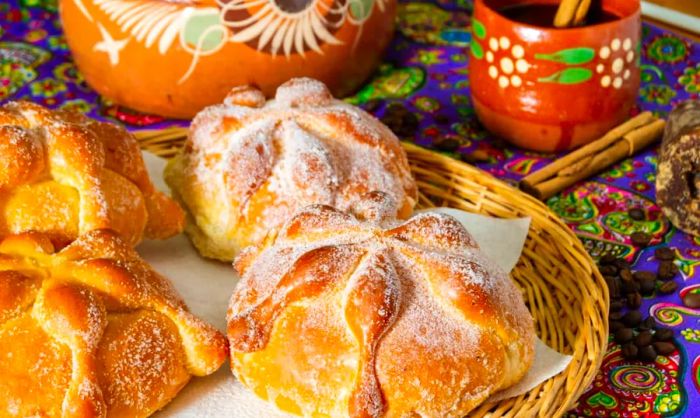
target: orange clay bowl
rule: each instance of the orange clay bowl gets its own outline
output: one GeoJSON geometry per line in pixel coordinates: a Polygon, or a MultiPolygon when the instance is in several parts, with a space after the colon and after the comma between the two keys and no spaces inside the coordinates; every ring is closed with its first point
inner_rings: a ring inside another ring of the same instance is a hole
{"type": "MultiPolygon", "coordinates": [[[[534,318],[538,336],[547,344],[560,352],[572,355],[572,362],[565,371],[541,384],[524,395],[499,402],[484,404],[471,413],[469,417],[558,417],[570,409],[593,379],[602,361],[608,341],[608,318],[609,296],[605,282],[580,241],[566,225],[542,203],[478,169],[453,159],[407,143],[403,144],[419,189],[419,208],[446,206],[499,218],[531,217],[532,222],[522,255],[511,276],[517,283],[534,318]]],[[[136,133],[144,149],[166,158],[173,156],[184,140],[188,131],[182,127],[156,131],[143,131],[136,133]]]]}
{"type": "Polygon", "coordinates": [[[590,13],[607,14],[611,20],[580,27],[562,29],[532,25],[509,19],[497,11],[534,3],[555,6],[560,0],[476,0],[472,24],[473,32],[469,72],[472,98],[478,118],[488,130],[523,148],[541,151],[561,151],[576,147],[596,139],[627,118],[637,96],[640,82],[640,56],[641,22],[639,0],[602,0],[593,3],[602,9],[590,13]]]}
{"type": "Polygon", "coordinates": [[[59,0],[61,19],[67,42],[78,67],[91,87],[115,102],[140,111],[172,117],[189,118],[206,106],[220,102],[234,85],[256,84],[270,97],[278,85],[293,77],[306,76],[325,82],[336,96],[342,97],[357,88],[374,70],[393,34],[397,0],[59,0]]]}

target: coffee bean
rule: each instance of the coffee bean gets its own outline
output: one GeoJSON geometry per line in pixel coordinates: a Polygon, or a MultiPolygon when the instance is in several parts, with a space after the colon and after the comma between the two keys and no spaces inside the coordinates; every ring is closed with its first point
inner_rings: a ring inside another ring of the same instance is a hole
{"type": "Polygon", "coordinates": [[[641,313],[637,310],[633,310],[628,312],[622,317],[622,322],[629,327],[634,327],[638,325],[641,321],[642,317],[641,313]]]}
{"type": "Polygon", "coordinates": [[[638,347],[631,343],[627,343],[622,346],[622,348],[621,352],[625,359],[630,360],[634,360],[637,358],[638,352],[638,347]]]}
{"type": "Polygon", "coordinates": [[[371,99],[364,103],[363,107],[366,111],[370,113],[374,113],[378,110],[382,103],[382,101],[377,99],[371,99]]]}
{"type": "Polygon", "coordinates": [[[637,271],[633,273],[633,275],[634,279],[641,282],[641,281],[646,280],[655,280],[657,275],[650,271],[637,271]]]}
{"type": "Polygon", "coordinates": [[[691,308],[695,309],[700,308],[700,293],[696,293],[688,292],[683,297],[683,304],[688,307],[691,308]]]}
{"type": "Polygon", "coordinates": [[[652,344],[653,340],[653,336],[651,332],[647,330],[648,331],[643,331],[638,334],[634,339],[634,344],[639,348],[652,344]]]}
{"type": "Polygon", "coordinates": [[[654,318],[650,316],[646,318],[639,324],[638,329],[643,330],[652,330],[656,329],[657,324],[654,318]]]}
{"type": "Polygon", "coordinates": [[[622,344],[629,342],[634,338],[634,334],[632,329],[630,328],[623,328],[619,330],[614,334],[614,339],[617,343],[622,344]]]}
{"type": "Polygon", "coordinates": [[[675,260],[676,256],[675,249],[674,249],[667,247],[660,247],[655,250],[655,258],[662,261],[671,261],[675,260]]]}
{"type": "Polygon", "coordinates": [[[622,282],[622,290],[626,293],[636,293],[640,291],[640,283],[635,281],[626,281],[622,282]]]}
{"type": "Polygon", "coordinates": [[[437,149],[442,151],[446,151],[450,152],[455,151],[461,146],[461,142],[457,139],[453,137],[441,137],[433,142],[433,146],[437,149]]]}
{"type": "Polygon", "coordinates": [[[613,276],[617,275],[618,271],[617,267],[613,265],[605,265],[601,267],[600,266],[599,270],[602,275],[609,276],[613,276]]]}
{"type": "Polygon", "coordinates": [[[637,246],[638,247],[647,247],[651,240],[651,237],[648,233],[638,231],[631,234],[630,237],[632,241],[633,245],[637,246]]]}
{"type": "Polygon", "coordinates": [[[617,258],[616,256],[610,253],[605,253],[600,257],[599,262],[602,265],[609,265],[614,263],[617,258]]]}
{"type": "Polygon", "coordinates": [[[678,284],[674,281],[666,281],[668,282],[663,282],[658,288],[658,292],[665,295],[674,293],[677,289],[678,288],[678,284]]]}
{"type": "Polygon", "coordinates": [[[626,306],[624,302],[617,300],[613,300],[615,301],[611,301],[610,306],[610,311],[613,312],[619,311],[626,306]]]}
{"type": "Polygon", "coordinates": [[[672,339],[674,334],[672,330],[667,328],[660,328],[655,331],[654,336],[654,340],[657,341],[668,341],[672,339]]]}
{"type": "Polygon", "coordinates": [[[674,352],[676,349],[675,345],[671,343],[667,342],[656,342],[652,344],[652,345],[657,353],[661,355],[668,355],[674,352]]]}
{"type": "Polygon", "coordinates": [[[628,269],[621,269],[619,272],[619,277],[624,281],[629,281],[633,280],[633,273],[628,269]]]}
{"type": "Polygon", "coordinates": [[[631,293],[627,294],[626,299],[626,304],[628,308],[633,309],[637,309],[641,306],[642,302],[642,296],[637,292],[633,293],[631,293]]]}
{"type": "Polygon", "coordinates": [[[645,279],[641,281],[640,282],[640,293],[644,296],[649,296],[653,294],[655,290],[656,286],[656,280],[654,279],[645,279]]]}
{"type": "Polygon", "coordinates": [[[620,329],[625,328],[624,324],[622,322],[618,321],[611,321],[609,324],[609,329],[611,334],[613,334],[620,330],[620,329]]]}
{"type": "Polygon", "coordinates": [[[622,258],[618,258],[612,263],[620,270],[624,269],[628,269],[631,267],[629,263],[624,259],[622,258]]]}
{"type": "Polygon", "coordinates": [[[615,277],[607,277],[605,280],[611,297],[616,298],[620,296],[621,294],[621,289],[622,285],[621,280],[615,277]]]}
{"type": "Polygon", "coordinates": [[[658,271],[657,275],[660,280],[669,280],[673,279],[676,275],[678,273],[679,269],[677,265],[675,265],[673,261],[662,261],[659,265],[658,271]]]}
{"type": "Polygon", "coordinates": [[[621,321],[623,316],[623,313],[618,311],[616,312],[611,312],[609,315],[609,319],[612,321],[621,321]]]}
{"type": "Polygon", "coordinates": [[[462,161],[472,164],[483,163],[489,162],[490,158],[488,152],[478,149],[473,151],[472,151],[467,154],[461,154],[460,157],[462,161]]]}
{"type": "Polygon", "coordinates": [[[645,211],[639,208],[630,208],[628,212],[629,217],[637,221],[641,221],[645,219],[645,211]]]}
{"type": "Polygon", "coordinates": [[[643,347],[638,347],[638,358],[643,361],[648,362],[652,362],[656,360],[657,354],[656,350],[650,345],[643,347]]]}

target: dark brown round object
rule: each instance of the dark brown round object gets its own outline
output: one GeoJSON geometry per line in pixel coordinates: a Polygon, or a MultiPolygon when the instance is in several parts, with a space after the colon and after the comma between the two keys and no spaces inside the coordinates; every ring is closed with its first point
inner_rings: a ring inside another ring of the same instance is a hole
{"type": "Polygon", "coordinates": [[[618,300],[613,300],[615,301],[611,301],[610,306],[610,311],[613,312],[619,311],[623,308],[624,308],[626,304],[622,301],[618,300]]]}
{"type": "Polygon", "coordinates": [[[674,281],[666,281],[668,282],[663,282],[658,288],[658,292],[665,295],[674,293],[677,289],[678,288],[678,284],[674,281]]]}
{"type": "Polygon", "coordinates": [[[378,99],[371,99],[366,102],[362,106],[366,111],[370,113],[374,113],[381,107],[382,103],[382,101],[378,99]]]}
{"type": "Polygon", "coordinates": [[[641,281],[640,282],[640,293],[644,296],[649,296],[653,294],[655,290],[656,286],[656,280],[654,279],[645,279],[641,281]]]}
{"type": "Polygon", "coordinates": [[[633,245],[634,245],[638,247],[647,247],[649,244],[651,240],[651,236],[647,233],[639,231],[638,231],[631,234],[630,237],[632,241],[633,245]]]}
{"type": "Polygon", "coordinates": [[[640,221],[645,220],[645,213],[643,209],[639,208],[630,208],[628,212],[629,217],[633,219],[633,220],[640,221]]]}
{"type": "Polygon", "coordinates": [[[624,268],[626,269],[621,269],[619,272],[619,277],[624,281],[629,281],[633,280],[634,277],[630,269],[624,268]]]}
{"type": "Polygon", "coordinates": [[[639,360],[646,362],[652,362],[656,360],[657,355],[656,351],[652,345],[648,345],[643,347],[638,347],[638,352],[637,357],[638,355],[639,360]]]}
{"type": "Polygon", "coordinates": [[[461,142],[457,139],[453,137],[439,137],[433,142],[433,146],[438,150],[452,152],[457,150],[461,146],[461,142]]]}
{"type": "Polygon", "coordinates": [[[697,175],[700,155],[700,100],[689,100],[677,105],[668,116],[658,159],[656,181],[656,199],[664,214],[677,228],[693,235],[700,236],[700,211],[697,207],[700,203],[700,182],[697,175]]]}
{"type": "Polygon", "coordinates": [[[678,266],[672,261],[662,261],[659,265],[657,275],[660,280],[670,280],[674,278],[677,274],[679,270],[678,266]]]}
{"type": "Polygon", "coordinates": [[[618,271],[617,267],[613,265],[604,265],[599,268],[599,270],[603,276],[613,276],[617,275],[618,271]]]}
{"type": "Polygon", "coordinates": [[[667,247],[660,247],[655,250],[655,258],[661,261],[671,261],[675,260],[676,256],[676,254],[675,249],[667,247]]]}
{"type": "Polygon", "coordinates": [[[643,331],[638,334],[634,339],[634,344],[639,348],[652,344],[653,340],[653,336],[651,332],[651,331],[646,330],[648,331],[643,331]]]}
{"type": "Polygon", "coordinates": [[[625,327],[623,323],[619,321],[611,321],[609,324],[609,330],[611,334],[614,334],[621,329],[625,327]]]}
{"type": "Polygon", "coordinates": [[[599,260],[599,264],[604,265],[608,265],[612,264],[617,260],[616,256],[610,253],[606,253],[601,256],[599,260]]]}
{"type": "Polygon", "coordinates": [[[668,355],[672,353],[676,350],[676,348],[674,344],[669,342],[656,342],[652,344],[652,345],[657,353],[660,355],[668,355]]]}
{"type": "Polygon", "coordinates": [[[636,360],[638,353],[638,347],[631,343],[627,343],[622,346],[622,348],[621,352],[625,359],[630,360],[636,360]]]}
{"type": "Polygon", "coordinates": [[[646,280],[655,280],[657,275],[650,271],[637,271],[633,273],[633,275],[634,279],[641,282],[641,281],[646,280]]]}
{"type": "Polygon", "coordinates": [[[634,334],[632,329],[630,328],[623,328],[614,333],[614,339],[617,343],[622,344],[629,342],[634,338],[634,334]]]}
{"type": "Polygon", "coordinates": [[[636,292],[635,293],[631,293],[627,294],[626,299],[626,304],[628,308],[633,309],[637,309],[641,306],[642,302],[642,297],[640,293],[636,292]]]}
{"type": "Polygon", "coordinates": [[[696,293],[688,292],[683,297],[683,304],[688,307],[691,308],[695,309],[700,308],[700,293],[696,293]]]}
{"type": "Polygon", "coordinates": [[[486,163],[490,161],[489,155],[487,151],[479,149],[477,149],[465,154],[460,154],[460,159],[465,162],[472,164],[482,163],[486,163]]]}
{"type": "Polygon", "coordinates": [[[672,330],[667,328],[660,328],[655,331],[654,336],[654,340],[663,342],[664,341],[668,341],[672,339],[674,334],[672,330]]]}
{"type": "Polygon", "coordinates": [[[642,316],[640,311],[636,310],[633,310],[625,313],[622,319],[622,322],[629,327],[636,327],[642,320],[642,316]]]}
{"type": "Polygon", "coordinates": [[[624,259],[622,258],[617,258],[613,263],[617,268],[621,270],[624,269],[628,269],[631,267],[629,263],[624,259]]]}
{"type": "Polygon", "coordinates": [[[616,298],[620,296],[621,294],[622,283],[619,278],[613,277],[606,277],[605,279],[611,298],[616,298]]]}
{"type": "Polygon", "coordinates": [[[616,312],[610,312],[610,314],[608,316],[611,321],[621,321],[623,316],[623,313],[618,311],[616,312]]]}
{"type": "Polygon", "coordinates": [[[656,320],[652,317],[650,316],[646,318],[639,324],[638,329],[641,330],[652,330],[656,329],[657,325],[656,320]]]}
{"type": "Polygon", "coordinates": [[[635,281],[623,281],[622,284],[622,290],[626,293],[636,293],[640,291],[640,283],[635,281]]]}

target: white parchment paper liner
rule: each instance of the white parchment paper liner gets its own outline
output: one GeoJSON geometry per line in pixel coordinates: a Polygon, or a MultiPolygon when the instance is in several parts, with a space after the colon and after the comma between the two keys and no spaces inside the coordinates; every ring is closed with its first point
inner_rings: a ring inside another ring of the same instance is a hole
{"type": "MultiPolygon", "coordinates": [[[[228,302],[238,278],[231,265],[206,260],[200,257],[183,234],[165,241],[146,241],[138,247],[139,253],[159,272],[172,281],[193,313],[214,325],[222,331],[226,331],[225,319],[228,302]]],[[[239,383],[230,372],[227,362],[216,374],[202,378],[194,378],[166,408],[158,413],[156,417],[201,418],[233,417],[238,418],[287,418],[291,416],[276,409],[273,405],[258,398],[239,383]]],[[[485,254],[506,271],[511,271],[519,259],[529,228],[530,218],[506,220],[482,216],[450,208],[433,209],[454,216],[466,227],[479,244],[485,254]]],[[[539,384],[564,370],[571,361],[571,357],[558,353],[537,339],[535,360],[529,373],[516,385],[492,396],[488,401],[496,401],[525,393],[539,384]]],[[[167,192],[162,176],[165,161],[151,154],[143,153],[149,173],[157,188],[167,192]]]]}

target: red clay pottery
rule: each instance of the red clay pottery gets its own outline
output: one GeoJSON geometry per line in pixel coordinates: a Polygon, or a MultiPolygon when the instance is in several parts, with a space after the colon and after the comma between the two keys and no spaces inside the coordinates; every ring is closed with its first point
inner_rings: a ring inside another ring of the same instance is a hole
{"type": "Polygon", "coordinates": [[[590,25],[561,29],[553,28],[551,22],[559,0],[476,0],[474,9],[470,66],[471,93],[476,112],[483,125],[490,131],[523,148],[541,151],[559,151],[573,148],[596,139],[627,118],[637,96],[640,82],[640,59],[641,21],[639,0],[601,0],[597,11],[592,10],[589,15],[593,21],[590,25]],[[546,9],[552,10],[551,17],[541,12],[546,9]]]}
{"type": "Polygon", "coordinates": [[[374,70],[393,34],[397,0],[59,0],[61,18],[66,38],[77,65],[89,84],[100,93],[116,102],[138,110],[174,117],[190,118],[204,107],[221,101],[234,85],[255,84],[267,95],[273,95],[277,86],[293,77],[306,76],[321,80],[338,96],[346,95],[358,87],[374,70]]]}

